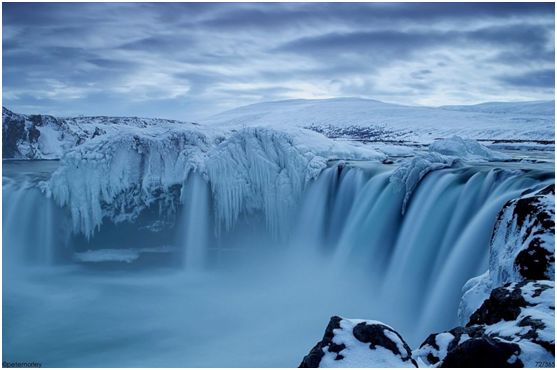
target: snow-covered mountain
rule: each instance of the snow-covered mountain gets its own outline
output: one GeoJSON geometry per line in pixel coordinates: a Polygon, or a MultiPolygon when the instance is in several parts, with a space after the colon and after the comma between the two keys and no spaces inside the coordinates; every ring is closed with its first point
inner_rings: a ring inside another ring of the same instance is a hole
{"type": "Polygon", "coordinates": [[[269,126],[278,127],[293,126],[310,128],[331,137],[342,137],[376,141],[386,140],[423,142],[428,143],[438,138],[445,138],[455,135],[479,140],[483,139],[496,140],[542,140],[552,141],[554,136],[554,101],[505,103],[489,103],[467,106],[421,107],[391,104],[373,100],[353,98],[309,100],[291,100],[254,104],[227,111],[208,118],[204,123],[220,126],[269,126]]]}
{"type": "Polygon", "coordinates": [[[102,116],[62,118],[45,115],[27,115],[14,113],[3,107],[2,123],[3,137],[3,159],[59,159],[66,151],[91,139],[100,136],[120,131],[151,130],[160,131],[177,130],[183,128],[190,128],[198,124],[172,120],[130,117],[112,117],[102,116]]]}

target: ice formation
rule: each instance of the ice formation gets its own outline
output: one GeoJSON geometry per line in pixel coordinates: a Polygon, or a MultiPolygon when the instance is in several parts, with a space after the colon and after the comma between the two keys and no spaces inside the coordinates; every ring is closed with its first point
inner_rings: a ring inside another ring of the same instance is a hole
{"type": "Polygon", "coordinates": [[[63,158],[61,167],[54,173],[47,187],[48,191],[59,204],[70,208],[75,230],[90,237],[106,217],[115,222],[135,220],[143,210],[158,202],[164,202],[164,211],[175,211],[177,199],[173,186],[181,187],[191,171],[196,171],[206,177],[210,183],[216,210],[217,232],[222,227],[230,229],[242,213],[262,212],[266,219],[269,230],[278,236],[288,218],[292,206],[296,204],[305,188],[327,165],[328,160],[339,158],[377,160],[386,157],[381,153],[365,148],[356,148],[330,140],[319,134],[301,129],[281,132],[265,128],[248,128],[230,134],[226,139],[218,131],[180,130],[151,129],[131,130],[102,136],[91,140],[69,151],[63,158]]]}
{"type": "Polygon", "coordinates": [[[186,179],[189,171],[194,170],[201,164],[201,158],[208,149],[207,137],[197,131],[168,131],[158,129],[146,132],[135,131],[105,135],[91,140],[66,153],[59,168],[52,176],[47,187],[49,192],[60,206],[66,206],[70,209],[75,232],[81,232],[89,237],[100,227],[104,217],[109,217],[113,222],[132,221],[137,218],[141,211],[158,201],[165,202],[160,212],[166,212],[175,208],[175,198],[169,190],[173,185],[180,184],[186,179]]]}

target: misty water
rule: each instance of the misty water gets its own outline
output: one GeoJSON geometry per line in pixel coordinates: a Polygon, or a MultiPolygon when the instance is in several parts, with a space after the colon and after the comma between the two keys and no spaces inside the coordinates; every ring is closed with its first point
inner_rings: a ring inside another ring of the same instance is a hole
{"type": "Polygon", "coordinates": [[[13,361],[36,361],[44,366],[249,367],[258,366],[295,367],[322,335],[330,315],[380,320],[394,327],[415,348],[429,333],[454,327],[462,283],[486,270],[489,240],[497,214],[505,202],[530,189],[538,189],[554,181],[553,163],[485,163],[435,171],[427,175],[413,192],[403,215],[403,193],[388,180],[397,164],[359,163],[332,163],[306,191],[283,237],[269,233],[262,214],[244,215],[233,229],[216,234],[209,185],[196,174],[185,183],[173,225],[158,223],[159,210],[152,210],[135,224],[106,222],[91,240],[72,233],[68,210],[58,208],[43,192],[41,184],[59,164],[55,161],[3,162],[3,356],[13,361]]]}

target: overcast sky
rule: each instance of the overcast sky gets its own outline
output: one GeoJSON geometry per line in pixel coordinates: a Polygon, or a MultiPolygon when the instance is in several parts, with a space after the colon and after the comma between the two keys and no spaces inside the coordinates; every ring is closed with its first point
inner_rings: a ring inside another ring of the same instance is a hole
{"type": "Polygon", "coordinates": [[[554,99],[554,4],[488,4],[390,3],[358,4],[337,3],[323,4],[247,4],[77,3],[37,4],[3,3],[3,105],[20,113],[130,115],[197,120],[204,116],[237,106],[263,101],[300,98],[363,97],[405,104],[436,105],[517,100],[554,99]]]}

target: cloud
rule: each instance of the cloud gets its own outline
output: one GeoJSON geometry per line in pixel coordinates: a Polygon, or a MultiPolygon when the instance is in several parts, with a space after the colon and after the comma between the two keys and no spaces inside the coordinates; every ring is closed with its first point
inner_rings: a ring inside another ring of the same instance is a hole
{"type": "Polygon", "coordinates": [[[546,70],[532,71],[521,74],[500,76],[499,79],[505,83],[517,87],[521,87],[546,88],[550,89],[554,88],[555,84],[555,71],[552,69],[548,69],[546,70]]]}
{"type": "Polygon", "coordinates": [[[4,104],[16,111],[67,114],[78,111],[84,114],[146,115],[195,120],[225,108],[267,100],[319,97],[358,96],[404,103],[458,104],[485,100],[536,99],[553,98],[554,44],[554,5],[546,3],[201,3],[3,3],[3,79],[4,104]]]}

